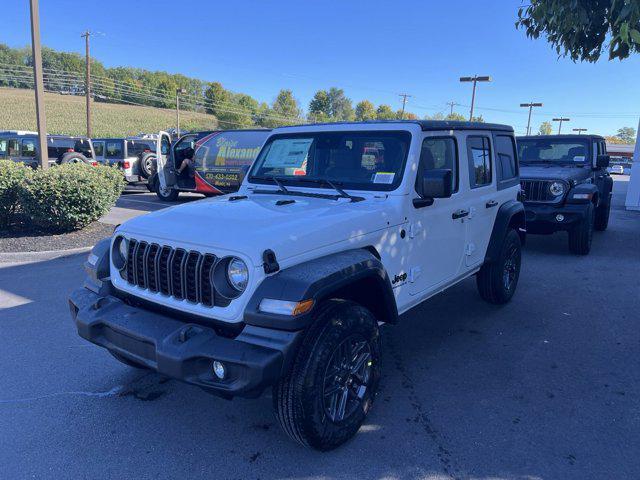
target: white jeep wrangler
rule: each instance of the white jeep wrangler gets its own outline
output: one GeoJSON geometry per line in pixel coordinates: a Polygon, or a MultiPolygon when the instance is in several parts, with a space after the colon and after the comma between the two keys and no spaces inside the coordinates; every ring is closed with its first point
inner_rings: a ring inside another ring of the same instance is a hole
{"type": "Polygon", "coordinates": [[[323,451],[337,447],[357,433],[374,400],[380,377],[380,323],[397,324],[401,314],[459,281],[475,274],[480,295],[492,304],[510,301],[518,281],[526,218],[519,197],[518,161],[512,128],[503,125],[432,121],[393,121],[315,125],[280,128],[271,133],[237,193],[176,206],[133,219],[117,227],[112,238],[96,244],[86,264],[88,275],[85,285],[70,296],[71,311],[80,336],[109,350],[120,361],[182,380],[224,397],[256,396],[271,386],[276,416],[288,435],[300,443],[323,451]]]}

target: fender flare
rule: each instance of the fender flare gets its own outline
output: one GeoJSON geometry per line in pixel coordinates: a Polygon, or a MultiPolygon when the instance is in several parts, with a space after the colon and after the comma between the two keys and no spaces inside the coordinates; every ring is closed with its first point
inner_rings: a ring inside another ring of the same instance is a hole
{"type": "Polygon", "coordinates": [[[369,251],[362,249],[355,249],[328,255],[287,268],[265,278],[254,292],[245,309],[244,322],[249,325],[286,330],[300,330],[309,325],[313,319],[314,310],[319,303],[337,293],[357,284],[372,288],[366,292],[366,298],[375,308],[374,314],[380,320],[390,323],[397,323],[398,317],[397,307],[390,280],[385,269],[380,260],[369,251]],[[311,311],[295,317],[269,313],[259,311],[259,304],[263,298],[297,302],[309,299],[314,299],[314,306],[311,311]]]}
{"type": "Polygon", "coordinates": [[[513,199],[502,204],[497,213],[485,257],[485,263],[492,263],[498,259],[502,248],[504,238],[510,228],[515,228],[520,237],[521,243],[524,245],[526,238],[526,219],[524,205],[520,202],[513,199]]]}
{"type": "Polygon", "coordinates": [[[566,199],[566,204],[584,204],[593,203],[597,205],[602,199],[598,188],[595,184],[591,183],[584,183],[577,185],[568,192],[566,199]],[[592,200],[576,200],[572,198],[572,195],[576,193],[584,193],[591,194],[594,199],[595,197],[595,202],[592,200]]]}

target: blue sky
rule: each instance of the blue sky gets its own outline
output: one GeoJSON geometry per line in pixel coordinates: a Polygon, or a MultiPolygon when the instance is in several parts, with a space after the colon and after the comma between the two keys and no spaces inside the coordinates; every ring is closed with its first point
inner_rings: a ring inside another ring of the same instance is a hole
{"type": "MultiPolygon", "coordinates": [[[[59,50],[85,52],[80,34],[85,28],[105,33],[92,39],[92,54],[109,66],[125,65],[179,73],[209,81],[218,81],[231,90],[247,93],[262,101],[272,101],[280,88],[291,88],[305,110],[315,90],[338,86],[355,102],[366,98],[377,104],[384,103],[400,108],[399,92],[412,94],[406,109],[422,116],[448,110],[447,101],[470,104],[471,86],[457,81],[464,75],[492,75],[493,83],[479,85],[476,109],[486,120],[511,124],[521,134],[526,127],[527,112],[518,106],[522,102],[541,101],[545,107],[534,110],[533,128],[559,114],[572,118],[563,129],[583,127],[594,133],[612,134],[622,126],[637,127],[640,113],[640,55],[622,62],[603,59],[596,65],[560,59],[545,40],[529,40],[513,27],[521,0],[463,1],[384,1],[325,0],[321,2],[240,0],[225,2],[207,0],[159,1],[145,0],[40,0],[42,42],[48,46],[59,50]]],[[[22,47],[30,43],[28,0],[13,0],[3,5],[4,28],[0,29],[0,42],[22,47]]],[[[457,106],[455,110],[468,115],[468,106],[457,106]]]]}

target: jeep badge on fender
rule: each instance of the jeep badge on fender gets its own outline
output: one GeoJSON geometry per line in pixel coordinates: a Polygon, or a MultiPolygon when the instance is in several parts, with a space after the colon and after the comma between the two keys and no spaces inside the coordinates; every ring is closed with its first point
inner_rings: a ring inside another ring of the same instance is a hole
{"type": "Polygon", "coordinates": [[[374,403],[381,375],[381,323],[400,324],[405,311],[474,274],[481,298],[500,305],[512,299],[518,282],[525,231],[525,210],[519,198],[519,167],[513,128],[504,125],[442,121],[383,121],[377,122],[321,124],[278,128],[271,132],[237,193],[190,203],[134,218],[117,227],[112,237],[97,244],[85,265],[88,275],[84,285],[70,296],[71,312],[80,336],[106,349],[126,365],[150,369],[224,397],[255,397],[272,388],[275,414],[287,435],[302,445],[325,451],[339,446],[356,434],[374,403]]]}

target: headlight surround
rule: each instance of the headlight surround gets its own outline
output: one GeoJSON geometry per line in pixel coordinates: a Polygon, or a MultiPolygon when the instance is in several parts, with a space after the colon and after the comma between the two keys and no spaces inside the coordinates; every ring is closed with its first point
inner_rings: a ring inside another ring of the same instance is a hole
{"type": "Polygon", "coordinates": [[[126,238],[122,236],[117,236],[113,243],[112,252],[112,261],[114,265],[118,270],[122,271],[126,267],[128,255],[129,246],[129,242],[126,238]]]}
{"type": "Polygon", "coordinates": [[[241,259],[237,257],[225,257],[220,260],[211,271],[210,278],[218,294],[230,300],[237,298],[243,293],[247,286],[249,278],[249,271],[245,262],[241,259]]]}
{"type": "Polygon", "coordinates": [[[565,184],[561,182],[555,181],[549,185],[549,191],[554,197],[558,197],[564,194],[566,190],[565,184]]]}
{"type": "Polygon", "coordinates": [[[240,292],[244,291],[247,285],[249,273],[246,263],[237,257],[232,257],[227,266],[227,278],[231,286],[235,289],[240,292]]]}

